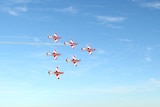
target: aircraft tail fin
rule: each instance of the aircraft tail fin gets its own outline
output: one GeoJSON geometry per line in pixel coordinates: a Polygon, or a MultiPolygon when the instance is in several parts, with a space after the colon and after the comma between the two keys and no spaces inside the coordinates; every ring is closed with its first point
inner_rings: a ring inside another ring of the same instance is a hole
{"type": "Polygon", "coordinates": [[[83,51],[87,50],[85,48],[81,48],[82,52],[83,51]]]}
{"type": "Polygon", "coordinates": [[[50,76],[51,72],[50,74],[51,71],[49,69],[48,73],[50,76]]]}
{"type": "Polygon", "coordinates": [[[53,37],[49,35],[48,38],[49,39],[53,37]]]}
{"type": "Polygon", "coordinates": [[[67,64],[70,60],[68,59],[66,59],[67,64]]]}
{"type": "Polygon", "coordinates": [[[46,55],[49,56],[49,52],[47,52],[46,55]]]}

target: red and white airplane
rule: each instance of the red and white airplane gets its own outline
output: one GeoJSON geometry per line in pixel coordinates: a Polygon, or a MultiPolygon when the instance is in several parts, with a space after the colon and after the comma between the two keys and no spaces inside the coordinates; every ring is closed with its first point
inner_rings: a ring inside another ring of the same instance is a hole
{"type": "Polygon", "coordinates": [[[54,48],[53,52],[47,52],[46,55],[49,56],[53,56],[56,61],[57,57],[61,55],[59,52],[58,54],[54,48]]]}
{"type": "Polygon", "coordinates": [[[80,62],[82,60],[77,60],[75,56],[73,55],[72,59],[66,59],[66,62],[73,62],[74,66],[77,66],[77,62],[80,62]]]}
{"type": "Polygon", "coordinates": [[[81,48],[82,51],[88,51],[89,54],[92,55],[92,52],[96,50],[96,49],[91,48],[89,44],[87,47],[88,48],[81,48]]]}
{"type": "Polygon", "coordinates": [[[59,72],[59,70],[57,66],[55,72],[53,72],[49,70],[48,72],[49,76],[51,74],[55,74],[58,80],[60,79],[60,74],[64,74],[64,72],[59,72]]]}
{"type": "Polygon", "coordinates": [[[61,39],[60,35],[59,37],[55,32],[53,35],[54,36],[50,36],[49,34],[48,38],[51,39],[55,39],[53,40],[57,43],[59,39],[61,39]]]}
{"type": "Polygon", "coordinates": [[[69,45],[73,48],[76,47],[74,46],[79,44],[75,42],[71,39],[70,38],[70,42],[64,42],[64,45],[69,45]]]}

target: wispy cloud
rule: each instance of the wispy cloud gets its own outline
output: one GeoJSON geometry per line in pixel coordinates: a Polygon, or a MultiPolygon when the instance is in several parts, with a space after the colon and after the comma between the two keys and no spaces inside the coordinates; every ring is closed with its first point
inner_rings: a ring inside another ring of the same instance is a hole
{"type": "Polygon", "coordinates": [[[96,18],[100,21],[105,23],[112,22],[121,22],[125,20],[127,18],[123,17],[119,17],[109,16],[96,16],[96,18]]]}
{"type": "Polygon", "coordinates": [[[125,20],[127,19],[125,17],[121,17],[117,16],[119,17],[111,16],[95,16],[96,18],[99,22],[99,24],[103,24],[107,26],[107,27],[114,28],[118,28],[118,29],[123,27],[115,25],[115,23],[119,23],[124,21],[125,20]]]}
{"type": "Polygon", "coordinates": [[[148,82],[149,84],[160,87],[160,80],[158,80],[154,78],[150,78],[148,82]]]}
{"type": "Polygon", "coordinates": [[[63,8],[59,9],[61,8],[58,9],[58,8],[53,9],[59,12],[70,13],[72,13],[73,14],[78,12],[78,9],[77,8],[73,6],[68,6],[70,7],[63,8]]]}
{"type": "MultiPolygon", "coordinates": [[[[0,44],[7,45],[47,45],[52,46],[57,45],[55,46],[61,45],[61,46],[65,45],[61,43],[55,43],[57,44],[53,43],[37,42],[12,42],[8,41],[10,42],[0,42],[0,44]]],[[[35,39],[35,41],[36,41],[36,40],[35,39]]],[[[39,41],[39,40],[38,39],[38,41],[39,41]]]]}
{"type": "Polygon", "coordinates": [[[6,12],[11,15],[16,16],[20,15],[19,14],[19,13],[26,12],[27,11],[27,7],[25,6],[20,6],[16,7],[1,7],[0,9],[1,11],[6,12]]]}
{"type": "Polygon", "coordinates": [[[32,1],[30,0],[11,0],[12,2],[17,3],[27,3],[32,1]]]}
{"type": "Polygon", "coordinates": [[[41,1],[39,0],[8,0],[4,1],[2,4],[1,2],[0,11],[5,12],[11,15],[16,16],[20,15],[20,14],[28,11],[28,4],[38,3],[41,1]]]}
{"type": "Polygon", "coordinates": [[[0,11],[7,13],[13,16],[17,16],[21,13],[27,12],[27,10],[28,12],[27,3],[32,2],[29,0],[7,0],[9,1],[5,1],[5,2],[1,4],[0,9],[0,11]]]}
{"type": "Polygon", "coordinates": [[[145,55],[145,61],[147,62],[151,62],[152,61],[151,56],[147,55],[145,55]]]}
{"type": "MultiPolygon", "coordinates": [[[[17,16],[21,14],[22,13],[26,12],[30,10],[41,11],[52,11],[56,12],[65,13],[74,14],[78,12],[78,9],[74,6],[63,7],[61,8],[51,7],[45,8],[47,7],[32,8],[28,7],[28,4],[34,4],[34,3],[38,4],[42,2],[39,0],[33,0],[35,1],[31,0],[9,0],[4,2],[3,2],[0,7],[0,11],[5,12],[13,16],[17,16]]],[[[46,0],[46,2],[49,2],[49,0],[46,0]]]]}
{"type": "MultiPolygon", "coordinates": [[[[21,4],[34,3],[38,3],[42,0],[6,0],[4,3],[8,5],[21,4]]],[[[48,0],[45,1],[47,2],[48,0]]]]}
{"type": "Polygon", "coordinates": [[[105,50],[101,49],[97,49],[97,53],[101,55],[105,54],[107,52],[105,50]]]}
{"type": "Polygon", "coordinates": [[[156,9],[160,9],[160,1],[153,1],[149,2],[141,0],[131,0],[132,2],[137,3],[141,6],[144,7],[156,9]]]}
{"type": "Polygon", "coordinates": [[[36,37],[35,37],[32,39],[36,42],[40,42],[40,39],[36,37]]]}
{"type": "Polygon", "coordinates": [[[134,45],[133,40],[129,39],[119,39],[120,42],[123,42],[127,44],[128,45],[128,49],[132,52],[134,51],[133,47],[134,45]]]}
{"type": "Polygon", "coordinates": [[[132,42],[132,40],[128,39],[120,39],[121,42],[132,42]]]}
{"type": "Polygon", "coordinates": [[[151,62],[152,61],[151,52],[152,48],[150,47],[149,46],[146,50],[145,56],[144,57],[146,58],[144,58],[146,62],[151,62]]]}
{"type": "Polygon", "coordinates": [[[46,11],[57,12],[61,13],[74,14],[78,13],[78,9],[74,6],[67,6],[69,7],[59,8],[55,8],[57,7],[51,8],[53,7],[43,8],[44,7],[36,8],[29,8],[29,10],[42,11],[46,11]]]}
{"type": "Polygon", "coordinates": [[[154,1],[152,2],[147,2],[142,4],[142,6],[150,8],[159,9],[160,9],[160,2],[158,1],[154,1]]]}

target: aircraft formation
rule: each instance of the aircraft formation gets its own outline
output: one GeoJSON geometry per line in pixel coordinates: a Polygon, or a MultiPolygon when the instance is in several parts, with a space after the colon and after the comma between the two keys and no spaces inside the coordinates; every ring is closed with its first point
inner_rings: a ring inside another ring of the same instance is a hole
{"type": "MultiPolygon", "coordinates": [[[[49,76],[50,74],[54,74],[57,78],[59,80],[60,79],[60,75],[65,73],[61,71],[59,71],[58,65],[55,69],[55,71],[48,70],[48,72],[49,76]]],[[[57,53],[56,49],[54,49],[53,52],[47,52],[46,55],[49,56],[53,56],[54,60],[57,60],[58,58],[61,54],[62,53],[57,53]]],[[[76,64],[82,60],[76,59],[76,57],[74,54],[71,59],[67,58],[66,60],[67,64],[69,62],[73,63],[74,66],[76,66],[79,64],[76,64]]],[[[54,33],[51,37],[49,34],[48,38],[51,39],[53,39],[55,43],[58,43],[59,39],[63,38],[62,37],[57,35],[57,33],[54,33]]],[[[93,54],[91,53],[97,49],[95,49],[90,47],[92,46],[88,45],[87,47],[83,48],[81,48],[82,51],[86,51],[91,55],[93,54]]],[[[71,46],[71,47],[73,50],[75,46],[79,44],[78,43],[73,41],[71,38],[69,42],[64,42],[64,45],[68,45],[71,46]]]]}

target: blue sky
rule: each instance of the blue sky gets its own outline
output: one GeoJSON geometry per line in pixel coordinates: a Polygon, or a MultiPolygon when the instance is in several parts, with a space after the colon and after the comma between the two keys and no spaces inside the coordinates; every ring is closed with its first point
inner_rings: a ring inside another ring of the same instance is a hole
{"type": "Polygon", "coordinates": [[[122,107],[159,107],[160,85],[160,55],[160,23],[159,19],[160,15],[160,0],[111,0],[105,0],[97,1],[83,0],[79,1],[71,0],[45,0],[45,2],[41,0],[0,0],[0,30],[0,50],[1,48],[0,57],[0,106],[5,107],[54,107],[52,106],[61,107],[122,107]],[[54,71],[56,66],[58,66],[60,71],[65,71],[58,81],[54,75],[50,76],[47,74],[48,70],[54,71]],[[78,67],[73,66],[73,64],[64,62],[66,58],[71,58],[74,54],[77,58],[83,60],[78,65],[78,67]],[[48,35],[51,35],[55,32],[63,38],[57,44],[47,38],[48,35]],[[52,57],[46,56],[46,52],[51,52],[54,48],[62,55],[55,61],[52,57]],[[81,48],[87,46],[87,43],[97,50],[91,56],[86,52],[82,52],[81,48]],[[71,47],[62,45],[65,42],[71,39],[72,39],[79,44],[73,50],[71,47]]]}

